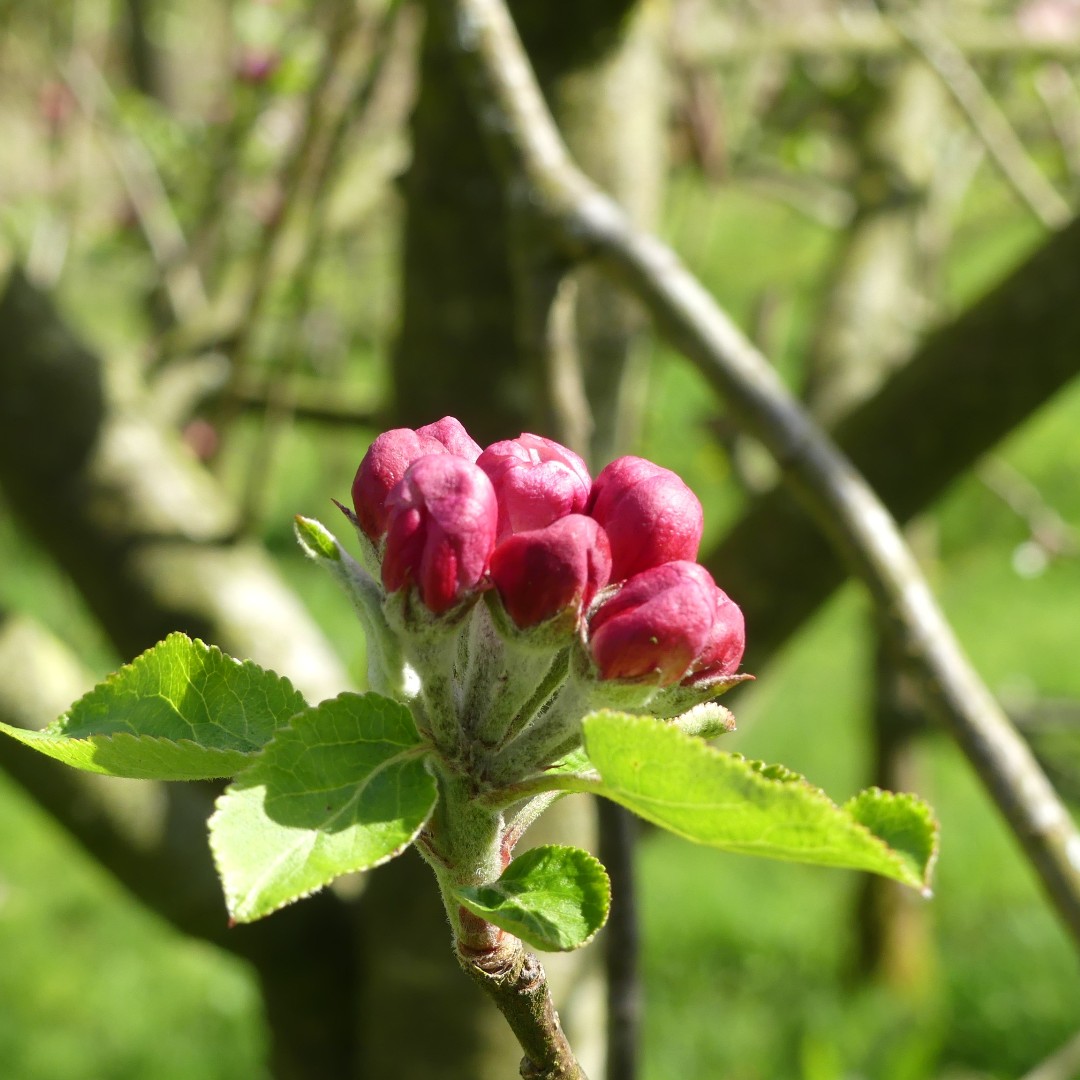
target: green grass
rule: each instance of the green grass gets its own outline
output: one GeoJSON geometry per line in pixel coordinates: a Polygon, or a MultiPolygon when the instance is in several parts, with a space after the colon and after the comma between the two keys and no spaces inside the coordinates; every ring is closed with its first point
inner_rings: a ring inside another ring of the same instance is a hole
{"type": "Polygon", "coordinates": [[[257,988],[246,964],[176,933],[129,897],[43,814],[30,806],[10,781],[0,778],[0,958],[0,1071],[13,1080],[191,1080],[258,1080],[263,1077],[267,1040],[257,988]]]}

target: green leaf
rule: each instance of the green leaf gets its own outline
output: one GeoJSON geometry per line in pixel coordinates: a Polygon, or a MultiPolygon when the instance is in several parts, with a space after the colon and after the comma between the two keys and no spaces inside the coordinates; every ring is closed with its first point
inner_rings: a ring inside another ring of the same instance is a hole
{"type": "Polygon", "coordinates": [[[546,769],[545,773],[549,775],[568,775],[585,774],[592,770],[592,765],[583,747],[579,747],[546,769]]]}
{"type": "Polygon", "coordinates": [[[585,748],[602,781],[588,784],[588,788],[621,804],[646,819],[688,839],[733,852],[871,871],[927,892],[937,848],[937,825],[928,806],[915,797],[870,790],[838,808],[824,793],[784,766],[765,766],[716,749],[654,718],[598,711],[584,719],[585,748]]]}
{"type": "Polygon", "coordinates": [[[215,648],[176,632],[109,677],[72,706],[71,711],[43,731],[31,731],[0,724],[0,728],[23,743],[66,764],[88,771],[141,779],[190,780],[231,776],[247,766],[280,727],[308,705],[287,679],[251,663],[234,660],[215,648]]]}
{"type": "Polygon", "coordinates": [[[585,945],[606,922],[610,904],[610,884],[604,868],[594,856],[582,849],[551,845],[531,849],[513,860],[496,882],[488,886],[455,888],[455,897],[472,913],[513,934],[528,944],[547,951],[569,951],[585,945]]]}
{"type": "Polygon", "coordinates": [[[297,715],[223,794],[210,821],[211,847],[225,890],[228,909],[235,922],[251,922],[316,890],[345,873],[371,868],[399,854],[416,836],[429,817],[436,802],[436,782],[426,766],[427,750],[406,707],[379,695],[346,693],[297,715]]]}

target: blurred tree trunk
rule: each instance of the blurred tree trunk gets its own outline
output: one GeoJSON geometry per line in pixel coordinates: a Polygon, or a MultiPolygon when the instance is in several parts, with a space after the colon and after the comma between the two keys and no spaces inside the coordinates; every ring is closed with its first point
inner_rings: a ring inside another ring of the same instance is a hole
{"type": "MultiPolygon", "coordinates": [[[[136,373],[119,363],[107,367],[69,333],[47,298],[16,271],[10,275],[0,305],[0,488],[19,521],[72,577],[121,655],[129,658],[178,628],[288,675],[309,698],[332,696],[347,686],[345,669],[259,546],[234,540],[235,509],[175,434],[157,425],[136,373]]],[[[349,1075],[354,1035],[352,998],[358,982],[347,907],[333,891],[327,891],[264,922],[231,930],[206,840],[206,823],[217,788],[208,784],[144,785],[139,797],[160,803],[140,823],[152,833],[134,838],[115,812],[116,783],[67,775],[22,747],[5,742],[1,750],[5,768],[137,897],[180,929],[247,957],[259,974],[273,1037],[272,1062],[277,1080],[312,1080],[349,1075]]],[[[10,621],[0,627],[0,683],[19,685],[33,662],[45,665],[34,681],[57,691],[38,699],[0,697],[0,708],[15,722],[38,726],[56,718],[56,696],[83,680],[77,663],[55,648],[31,647],[33,636],[10,621]]]]}
{"type": "MultiPolygon", "coordinates": [[[[542,277],[563,278],[565,265],[546,265],[546,251],[530,249],[532,238],[515,234],[513,216],[467,104],[458,76],[432,19],[424,40],[420,92],[412,123],[413,161],[404,182],[406,202],[402,328],[395,355],[396,420],[412,427],[448,413],[458,416],[482,444],[529,429],[564,436],[595,461],[609,457],[627,432],[626,418],[641,364],[632,358],[640,318],[625,298],[588,269],[574,273],[576,297],[569,326],[585,371],[568,373],[581,384],[587,381],[592,418],[585,416],[585,442],[565,435],[565,417],[523,315],[526,293],[551,296],[542,277]]],[[[655,218],[665,162],[663,73],[659,59],[665,6],[614,0],[553,10],[539,0],[519,0],[512,8],[547,97],[584,167],[649,225],[655,218]]],[[[507,1040],[502,1019],[464,980],[447,947],[448,936],[428,871],[416,860],[398,860],[374,878],[365,898],[370,988],[364,999],[364,1062],[374,1075],[498,1078],[514,1075],[520,1050],[507,1040]],[[402,1024],[419,1001],[439,1032],[421,1041],[402,1033],[402,1024]]],[[[545,959],[573,1046],[593,1075],[601,1075],[602,1041],[595,992],[585,993],[581,985],[598,979],[587,955],[545,959]],[[573,1010],[564,1006],[570,981],[578,983],[573,1010]]],[[[573,799],[559,804],[542,822],[562,842],[587,843],[594,829],[588,802],[573,799]]]]}

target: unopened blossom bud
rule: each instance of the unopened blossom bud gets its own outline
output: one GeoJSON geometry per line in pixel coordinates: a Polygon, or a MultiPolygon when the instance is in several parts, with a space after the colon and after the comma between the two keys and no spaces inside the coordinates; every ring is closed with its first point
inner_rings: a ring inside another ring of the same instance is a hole
{"type": "Polygon", "coordinates": [[[480,453],[480,447],[469,436],[460,422],[450,416],[415,430],[407,428],[392,429],[378,436],[370,446],[357,471],[352,487],[352,499],[358,521],[365,534],[373,541],[378,541],[386,532],[388,515],[387,500],[390,492],[403,477],[409,465],[420,457],[429,454],[449,453],[474,462],[480,453]]]}
{"type": "Polygon", "coordinates": [[[481,448],[468,433],[460,421],[453,417],[447,416],[437,421],[416,429],[417,435],[432,438],[444,446],[447,452],[466,459],[472,463],[476,462],[481,453],[481,448]]]}
{"type": "Polygon", "coordinates": [[[588,607],[598,589],[607,584],[611,568],[610,550],[606,534],[594,520],[580,514],[570,514],[543,528],[514,534],[499,543],[491,556],[490,569],[492,579],[507,612],[518,627],[524,629],[541,623],[571,608],[578,612],[588,607]]]}
{"type": "Polygon", "coordinates": [[[511,534],[540,529],[569,514],[583,512],[589,495],[591,479],[585,464],[577,454],[555,441],[525,432],[517,439],[497,442],[485,449],[476,464],[485,471],[495,487],[499,504],[499,520],[498,533],[500,540],[511,534]]]}
{"type": "Polygon", "coordinates": [[[716,679],[735,674],[742,659],[745,647],[745,624],[741,609],[721,589],[715,588],[716,615],[707,642],[691,666],[686,682],[698,683],[703,681],[716,679]]]}
{"type": "Polygon", "coordinates": [[[702,535],[703,517],[700,501],[677,474],[642,458],[627,456],[613,461],[600,472],[593,485],[587,512],[603,526],[609,537],[612,553],[612,580],[619,581],[673,560],[695,560],[702,535]]]}
{"type": "Polygon", "coordinates": [[[442,614],[480,584],[494,546],[497,514],[495,491],[483,471],[462,458],[445,452],[425,455],[412,462],[387,499],[387,539],[382,565],[383,584],[391,593],[411,583],[417,587],[422,601],[433,613],[442,614]]]}
{"type": "Polygon", "coordinates": [[[653,683],[662,686],[674,684],[683,677],[709,641],[716,615],[716,587],[708,571],[696,563],[680,560],[649,569],[629,579],[618,592],[595,612],[590,623],[590,648],[601,678],[653,683]]]}

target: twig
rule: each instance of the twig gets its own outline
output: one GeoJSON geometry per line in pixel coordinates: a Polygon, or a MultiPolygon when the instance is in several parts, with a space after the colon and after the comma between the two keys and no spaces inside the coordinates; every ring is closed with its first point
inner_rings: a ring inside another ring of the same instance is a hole
{"type": "Polygon", "coordinates": [[[518,939],[503,939],[510,943],[482,956],[472,956],[459,952],[458,958],[465,972],[494,1002],[503,1014],[525,1053],[520,1069],[523,1080],[588,1080],[577,1061],[562,1029],[552,1001],[545,972],[538,959],[526,951],[518,939]]]}
{"type": "Polygon", "coordinates": [[[83,110],[91,117],[100,109],[117,130],[105,129],[106,145],[130,199],[140,226],[162,279],[175,321],[181,323],[189,321],[207,309],[207,296],[199,273],[187,256],[187,243],[153,159],[139,140],[118,126],[115,100],[105,79],[87,52],[77,52],[64,67],[65,76],[83,110]]]}
{"type": "Polygon", "coordinates": [[[1062,63],[1050,63],[1038,72],[1033,84],[1043,103],[1054,131],[1074,190],[1080,185],[1080,92],[1072,74],[1062,63]]]}
{"type": "MultiPolygon", "coordinates": [[[[346,44],[333,47],[326,68],[312,93],[307,115],[305,136],[287,172],[285,204],[276,224],[267,229],[244,319],[234,349],[233,389],[239,386],[249,364],[251,338],[264,303],[274,270],[293,281],[294,329],[306,308],[326,224],[326,189],[338,163],[345,134],[358,113],[360,127],[366,126],[388,58],[396,54],[395,44],[413,35],[410,21],[401,17],[404,8],[392,2],[376,28],[363,24],[346,36],[346,44]],[[306,206],[308,218],[294,257],[285,267],[278,266],[288,218],[301,212],[306,206]]],[[[257,518],[270,472],[270,465],[278,438],[293,411],[292,380],[300,354],[293,329],[267,388],[266,414],[252,451],[241,509],[241,520],[249,524],[257,518]]]]}
{"type": "Polygon", "coordinates": [[[1025,522],[1032,539],[1050,556],[1074,556],[1080,553],[1080,539],[1075,529],[1047,502],[1038,489],[1026,476],[1001,457],[991,456],[979,464],[977,471],[979,480],[1025,522]]]}
{"type": "MultiPolygon", "coordinates": [[[[692,32],[681,37],[677,46],[680,55],[696,63],[717,63],[770,54],[797,56],[893,56],[904,50],[903,38],[880,15],[848,7],[842,17],[813,15],[769,22],[715,15],[694,20],[692,32]]],[[[1036,56],[1074,61],[1080,53],[1080,41],[1074,36],[1037,36],[1020,32],[1013,18],[993,17],[943,21],[943,30],[965,55],[1026,60],[1036,56]]]]}
{"type": "Polygon", "coordinates": [[[1072,218],[1071,207],[1032,161],[1023,144],[963,53],[943,32],[941,28],[915,10],[896,11],[887,3],[886,18],[939,77],[981,141],[989,156],[1013,191],[1047,229],[1057,229],[1072,218]]]}
{"type": "MultiPolygon", "coordinates": [[[[252,340],[276,273],[282,238],[298,201],[327,165],[325,124],[321,123],[329,103],[325,99],[332,97],[336,106],[342,89],[337,74],[357,45],[366,46],[366,29],[352,25],[355,15],[352,5],[346,3],[338,6],[336,18],[328,33],[322,65],[306,98],[304,114],[299,123],[300,136],[283,170],[281,205],[266,224],[252,260],[253,272],[237,323],[237,332],[229,346],[233,361],[233,380],[237,381],[244,376],[251,357],[252,340]]],[[[227,428],[232,415],[220,417],[221,425],[227,428]]]]}
{"type": "Polygon", "coordinates": [[[866,584],[923,689],[939,705],[942,716],[1018,838],[1063,921],[1080,947],[1080,833],[1035,759],[968,662],[932,596],[893,519],[862,478],[794,400],[764,357],[753,347],[671,250],[654,238],[633,229],[619,208],[584,177],[571,161],[544,102],[506,8],[500,0],[429,0],[429,6],[442,16],[448,40],[459,61],[490,146],[516,200],[530,204],[571,256],[591,257],[640,297],[671,341],[693,361],[774,456],[795,492],[866,584]]]}

